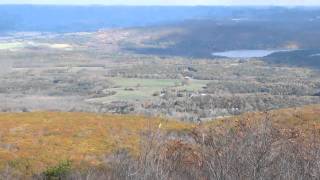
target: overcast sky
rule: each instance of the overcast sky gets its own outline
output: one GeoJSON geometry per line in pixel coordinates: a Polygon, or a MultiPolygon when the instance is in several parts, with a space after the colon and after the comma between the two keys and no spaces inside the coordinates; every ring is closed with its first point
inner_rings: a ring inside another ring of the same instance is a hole
{"type": "Polygon", "coordinates": [[[302,5],[309,6],[320,5],[320,0],[0,0],[0,4],[61,4],[66,5],[64,4],[81,5],[99,4],[106,5],[280,5],[291,6],[302,5]]]}

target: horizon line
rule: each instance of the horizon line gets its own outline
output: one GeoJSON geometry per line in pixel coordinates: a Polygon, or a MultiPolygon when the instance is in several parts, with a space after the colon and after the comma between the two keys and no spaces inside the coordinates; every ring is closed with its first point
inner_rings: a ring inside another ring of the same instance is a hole
{"type": "Polygon", "coordinates": [[[254,4],[242,4],[244,5],[236,4],[219,4],[213,5],[215,4],[205,5],[193,5],[183,4],[179,5],[179,4],[174,5],[154,4],[141,4],[137,5],[125,4],[58,4],[50,3],[44,4],[22,3],[21,4],[15,3],[7,3],[1,4],[0,2],[0,6],[27,6],[25,5],[34,6],[106,6],[115,7],[115,6],[119,7],[123,6],[124,7],[320,7],[320,4],[316,5],[301,5],[303,4],[292,5],[272,4],[274,5],[254,4]]]}

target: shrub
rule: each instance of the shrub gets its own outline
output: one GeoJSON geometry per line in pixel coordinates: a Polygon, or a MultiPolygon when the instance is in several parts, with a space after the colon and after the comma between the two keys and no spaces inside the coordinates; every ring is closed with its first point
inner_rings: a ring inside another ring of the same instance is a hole
{"type": "Polygon", "coordinates": [[[45,179],[52,180],[54,180],[59,179],[57,180],[63,179],[67,176],[70,171],[71,173],[71,161],[67,160],[66,161],[62,161],[56,166],[48,168],[43,174],[44,174],[45,179]]]}

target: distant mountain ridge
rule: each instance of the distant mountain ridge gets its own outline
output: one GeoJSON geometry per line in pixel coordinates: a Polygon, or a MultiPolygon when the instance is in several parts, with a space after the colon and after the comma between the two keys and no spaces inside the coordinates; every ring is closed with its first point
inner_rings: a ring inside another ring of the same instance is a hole
{"type": "MultiPolygon", "coordinates": [[[[277,52],[267,56],[263,59],[267,62],[277,64],[282,64],[294,66],[305,67],[309,67],[313,68],[320,69],[320,49],[303,49],[301,50],[292,51],[284,52],[277,52]]],[[[320,96],[320,92],[314,95],[316,96],[320,96]]]]}
{"type": "Polygon", "coordinates": [[[192,7],[182,6],[170,6],[166,7],[160,6],[61,6],[39,5],[0,5],[0,32],[25,31],[56,32],[68,32],[95,31],[102,28],[118,28],[144,26],[172,23],[192,19],[207,19],[221,20],[225,19],[242,20],[248,19],[253,20],[280,20],[315,19],[320,18],[320,8],[311,8],[301,7],[295,8],[273,7],[250,7],[196,6],[192,7]]]}

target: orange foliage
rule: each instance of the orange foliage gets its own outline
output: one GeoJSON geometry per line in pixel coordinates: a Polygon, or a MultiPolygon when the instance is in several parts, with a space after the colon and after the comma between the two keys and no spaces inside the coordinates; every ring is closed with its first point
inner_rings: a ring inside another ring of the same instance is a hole
{"type": "Polygon", "coordinates": [[[137,153],[139,148],[139,141],[141,132],[145,130],[158,130],[161,122],[161,131],[179,131],[191,129],[191,125],[184,123],[172,121],[167,121],[157,118],[148,118],[140,116],[127,116],[105,115],[100,115],[88,113],[73,113],[51,112],[35,112],[33,113],[0,113],[0,166],[10,162],[21,170],[29,171],[29,173],[38,173],[50,166],[54,166],[61,161],[66,160],[70,160],[76,165],[84,164],[97,165],[101,163],[102,157],[119,149],[124,148],[128,149],[133,153],[137,153]]]}
{"type": "Polygon", "coordinates": [[[268,112],[261,112],[247,113],[242,115],[224,119],[222,119],[206,123],[204,126],[207,128],[213,128],[217,131],[219,130],[223,131],[227,129],[233,128],[237,126],[242,123],[245,123],[246,126],[254,126],[258,122],[265,118],[269,118],[271,121],[273,126],[283,132],[295,130],[296,131],[291,133],[299,133],[300,138],[304,135],[312,133],[316,130],[316,131],[320,130],[320,105],[312,105],[304,107],[296,108],[290,108],[270,111],[268,112]]]}

